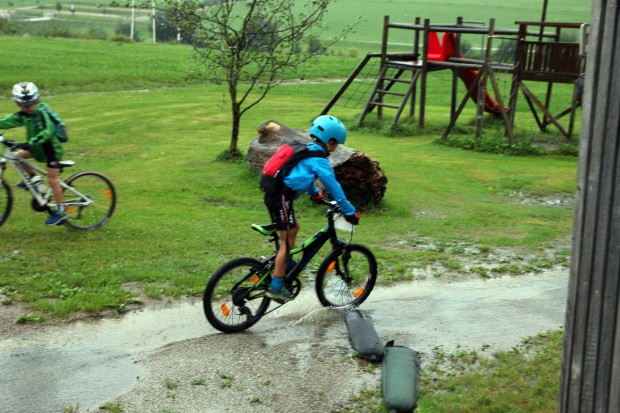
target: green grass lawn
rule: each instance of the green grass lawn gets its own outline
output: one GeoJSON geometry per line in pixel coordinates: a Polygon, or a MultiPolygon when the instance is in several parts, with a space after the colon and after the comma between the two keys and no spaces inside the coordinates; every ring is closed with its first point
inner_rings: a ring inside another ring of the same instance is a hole
{"type": "MultiPolygon", "coordinates": [[[[79,168],[93,168],[108,174],[118,187],[119,205],[113,220],[100,231],[85,233],[42,227],[44,217],[29,209],[29,198],[17,191],[14,212],[2,229],[4,247],[0,264],[0,286],[11,299],[27,303],[31,310],[49,316],[66,316],[78,311],[98,312],[108,308],[120,308],[133,298],[123,285],[127,283],[143,283],[146,290],[175,297],[200,294],[210,273],[226,260],[241,255],[260,255],[266,247],[248,225],[267,220],[255,174],[243,163],[215,162],[216,156],[227,147],[229,136],[229,114],[220,88],[211,86],[188,87],[140,92],[118,92],[66,95],[47,99],[71,127],[72,139],[66,146],[67,157],[77,161],[79,168]]],[[[511,247],[534,252],[557,243],[567,245],[571,228],[572,207],[552,208],[541,205],[522,206],[514,200],[516,192],[539,196],[573,193],[577,159],[563,156],[531,157],[508,157],[464,151],[434,144],[436,136],[390,137],[367,132],[351,132],[348,144],[379,161],[390,182],[383,203],[363,215],[358,241],[370,244],[382,263],[381,282],[411,277],[413,268],[447,260],[445,251],[432,253],[414,246],[421,241],[446,245],[457,242],[488,248],[511,247]]],[[[240,148],[247,148],[261,123],[274,118],[291,127],[306,128],[316,111],[316,99],[308,98],[314,85],[286,85],[244,119],[240,148]]],[[[320,210],[302,202],[299,208],[303,236],[322,224],[320,210]]],[[[6,137],[21,140],[23,130],[8,130],[6,137]]],[[[10,112],[14,105],[8,100],[0,102],[0,111],[10,112]]],[[[6,177],[14,185],[16,175],[10,171],[6,177]]]]}
{"type": "MultiPolygon", "coordinates": [[[[231,117],[225,88],[188,80],[186,74],[194,68],[189,60],[189,48],[174,45],[116,44],[112,42],[2,38],[6,56],[0,64],[0,115],[16,110],[9,97],[11,84],[28,77],[42,87],[43,99],[58,111],[70,127],[71,140],[66,146],[66,158],[78,161],[76,169],[96,169],[108,175],[117,187],[119,203],[114,218],[102,229],[86,233],[43,226],[44,216],[31,211],[28,195],[14,190],[16,199],[11,217],[0,229],[0,295],[3,305],[25,304],[26,314],[17,321],[29,322],[121,311],[140,296],[162,299],[200,296],[210,274],[225,261],[241,255],[257,256],[270,252],[264,240],[249,228],[251,223],[267,221],[256,176],[245,163],[216,162],[216,157],[229,146],[231,117]],[[45,65],[19,65],[19,50],[27,45],[45,65]]],[[[551,265],[568,263],[573,210],[571,205],[550,206],[536,200],[559,196],[569,198],[574,194],[577,158],[557,155],[516,157],[479,153],[435,144],[448,120],[449,95],[444,88],[450,76],[440,75],[433,77],[427,109],[427,128],[421,131],[410,125],[395,134],[371,127],[355,128],[359,108],[340,106],[334,109],[350,128],[347,146],[360,150],[379,162],[390,182],[382,204],[363,212],[356,240],[369,246],[379,259],[379,285],[415,277],[416,269],[432,268],[436,277],[483,277],[539,271],[551,265]],[[469,266],[473,249],[481,261],[498,249],[515,251],[515,260],[484,271],[481,266],[469,266]]],[[[339,87],[337,83],[283,84],[243,118],[239,146],[244,152],[257,134],[256,128],[272,118],[294,128],[306,128],[339,87]]],[[[324,57],[305,71],[306,78],[332,77],[345,78],[359,60],[324,57]]],[[[323,223],[322,210],[302,198],[297,207],[302,226],[300,238],[310,235],[323,223]]],[[[519,132],[524,135],[540,134],[522,104],[517,115],[519,132]]],[[[461,133],[469,133],[474,111],[467,109],[461,133]]],[[[507,382],[521,375],[518,357],[509,371],[507,382]]],[[[4,131],[7,138],[23,140],[23,130],[4,131]]],[[[539,368],[557,369],[557,356],[539,368]]],[[[542,384],[522,383],[523,388],[550,387],[544,380],[542,384]]],[[[18,177],[9,170],[4,177],[14,186],[18,177]]],[[[549,396],[545,391],[531,398],[548,402],[549,396]]],[[[482,391],[489,384],[476,379],[475,389],[482,391]]],[[[431,407],[441,396],[427,395],[431,407]]],[[[548,342],[556,345],[561,340],[553,336],[548,342]]]]}

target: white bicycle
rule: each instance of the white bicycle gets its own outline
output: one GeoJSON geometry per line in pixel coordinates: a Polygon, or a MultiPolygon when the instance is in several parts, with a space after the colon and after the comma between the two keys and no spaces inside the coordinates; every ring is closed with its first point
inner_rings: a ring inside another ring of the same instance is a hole
{"type": "MultiPolygon", "coordinates": [[[[65,179],[58,178],[63,191],[63,201],[69,218],[62,222],[65,226],[78,230],[89,230],[101,227],[111,218],[116,206],[116,190],[110,179],[97,171],[89,170],[83,170],[75,173],[65,179]]],[[[44,212],[51,213],[56,205],[53,200],[52,190],[41,177],[47,177],[47,171],[37,165],[32,163],[18,155],[15,151],[17,145],[14,141],[6,140],[0,131],[0,141],[6,148],[0,160],[0,227],[8,219],[13,205],[13,194],[10,186],[3,175],[8,164],[14,168],[25,184],[32,197],[31,206],[37,212],[44,212]],[[35,179],[31,178],[22,165],[27,165],[37,173],[35,179]]],[[[60,161],[61,170],[75,165],[74,161],[60,161]]]]}

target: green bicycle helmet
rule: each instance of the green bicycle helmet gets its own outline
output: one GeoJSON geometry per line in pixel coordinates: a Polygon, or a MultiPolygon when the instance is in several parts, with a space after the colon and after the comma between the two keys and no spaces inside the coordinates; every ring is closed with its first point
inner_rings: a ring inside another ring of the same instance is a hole
{"type": "Polygon", "coordinates": [[[29,106],[38,103],[39,99],[39,93],[38,89],[34,83],[30,82],[21,82],[14,85],[12,92],[13,98],[20,106],[29,106]]]}
{"type": "Polygon", "coordinates": [[[310,136],[321,141],[325,144],[328,144],[331,139],[335,139],[340,144],[344,144],[347,136],[347,132],[343,123],[335,117],[328,115],[323,115],[316,118],[312,123],[310,131],[310,136]]]}

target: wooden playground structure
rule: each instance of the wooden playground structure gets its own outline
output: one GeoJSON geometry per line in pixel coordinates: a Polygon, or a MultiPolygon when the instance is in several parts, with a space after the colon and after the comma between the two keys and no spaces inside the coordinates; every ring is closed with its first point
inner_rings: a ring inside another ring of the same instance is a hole
{"type": "Polygon", "coordinates": [[[502,119],[507,139],[514,144],[513,130],[519,91],[522,93],[539,128],[543,131],[550,125],[554,125],[567,141],[572,140],[576,110],[580,106],[585,66],[585,47],[589,25],[577,23],[515,22],[519,29],[508,29],[496,28],[494,18],[486,28],[464,23],[462,17],[458,18],[456,24],[431,24],[429,19],[416,18],[414,24],[390,22],[389,16],[384,16],[384,21],[381,53],[368,53],[320,114],[327,114],[338,101],[343,99],[347,90],[365,81],[373,85],[363,93],[365,102],[358,121],[360,125],[369,113],[374,110],[378,119],[382,119],[385,110],[395,110],[391,126],[395,125],[408,107],[408,118],[414,118],[416,111],[416,99],[418,99],[418,126],[424,127],[428,77],[432,72],[449,69],[453,72],[450,114],[450,122],[444,133],[444,138],[452,131],[468,100],[476,104],[476,138],[481,136],[485,111],[502,119]],[[567,108],[555,114],[551,113],[551,101],[554,83],[574,84],[572,101],[567,102],[567,108]],[[466,34],[483,36],[486,41],[486,47],[481,47],[482,56],[478,59],[465,58],[461,52],[461,37],[466,34]],[[413,45],[411,52],[392,53],[388,50],[390,33],[395,30],[412,31],[413,45]],[[492,62],[493,42],[498,40],[514,42],[514,54],[512,63],[492,62]],[[512,79],[508,99],[502,98],[496,77],[499,72],[509,74],[512,79]],[[528,82],[543,82],[547,84],[545,97],[537,97],[528,86],[528,82]],[[561,41],[562,32],[568,30],[579,30],[579,42],[561,41]],[[468,90],[460,102],[457,96],[459,78],[468,90]],[[563,125],[559,120],[569,115],[568,125],[563,125]],[[374,63],[375,70],[368,74],[370,63],[374,63]]]}

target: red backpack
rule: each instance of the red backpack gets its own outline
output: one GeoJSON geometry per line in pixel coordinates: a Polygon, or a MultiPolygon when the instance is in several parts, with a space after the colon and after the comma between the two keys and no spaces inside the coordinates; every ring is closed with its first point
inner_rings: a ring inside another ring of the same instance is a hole
{"type": "Polygon", "coordinates": [[[278,149],[266,163],[263,167],[260,182],[260,188],[267,194],[276,194],[283,188],[283,179],[297,163],[303,159],[311,157],[321,157],[326,158],[327,156],[324,151],[307,149],[307,145],[298,141],[293,141],[290,143],[285,144],[278,149]]]}

